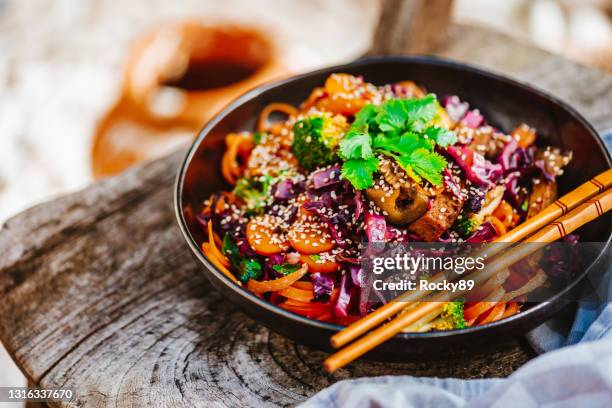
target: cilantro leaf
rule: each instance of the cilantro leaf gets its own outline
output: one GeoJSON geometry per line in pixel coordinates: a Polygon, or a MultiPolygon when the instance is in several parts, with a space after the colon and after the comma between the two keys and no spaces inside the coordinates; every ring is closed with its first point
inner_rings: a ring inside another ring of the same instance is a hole
{"type": "Polygon", "coordinates": [[[403,128],[409,116],[405,108],[405,104],[404,100],[396,99],[385,101],[379,108],[379,113],[376,115],[375,120],[378,127],[382,132],[397,131],[403,128]]]}
{"type": "Polygon", "coordinates": [[[260,262],[254,259],[243,259],[240,264],[240,269],[241,273],[240,274],[239,279],[242,283],[246,283],[250,279],[259,279],[262,275],[262,266],[260,262]]]}
{"type": "Polygon", "coordinates": [[[426,129],[424,133],[426,137],[442,147],[447,147],[447,146],[455,144],[457,140],[455,133],[451,131],[441,127],[433,126],[426,129]]]}
{"type": "Polygon", "coordinates": [[[301,265],[299,264],[291,264],[286,263],[282,264],[277,264],[272,267],[274,271],[278,272],[284,275],[288,275],[295,272],[300,269],[301,265]]]}
{"type": "Polygon", "coordinates": [[[250,258],[244,258],[240,253],[236,244],[229,234],[225,234],[222,245],[221,252],[228,257],[234,269],[234,275],[237,271],[237,277],[242,283],[246,283],[250,279],[257,279],[261,277],[263,269],[262,264],[258,260],[250,258]]]}
{"type": "Polygon", "coordinates": [[[447,164],[446,159],[437,153],[428,151],[427,149],[420,148],[415,150],[409,155],[398,156],[397,161],[404,169],[408,168],[419,176],[427,180],[434,185],[442,185],[442,180],[441,173],[447,164]]]}
{"type": "Polygon", "coordinates": [[[424,131],[428,123],[433,120],[437,112],[439,105],[434,95],[429,93],[428,95],[420,99],[411,99],[405,100],[405,108],[408,113],[408,128],[413,131],[422,132],[424,131]]]}
{"type": "Polygon", "coordinates": [[[349,132],[344,139],[340,142],[338,154],[343,160],[356,159],[371,159],[374,155],[371,146],[371,139],[367,132],[362,130],[354,129],[349,132]]]}
{"type": "Polygon", "coordinates": [[[357,190],[365,189],[373,185],[373,173],[378,169],[379,161],[375,156],[368,159],[351,159],[344,162],[342,168],[342,177],[349,181],[357,190]]]}
{"type": "Polygon", "coordinates": [[[351,128],[360,128],[365,126],[376,116],[378,112],[378,108],[373,105],[369,104],[360,109],[356,115],[353,123],[351,128]]]}
{"type": "Polygon", "coordinates": [[[414,150],[420,148],[431,150],[435,147],[433,141],[423,138],[419,134],[412,132],[407,132],[400,136],[390,137],[383,135],[377,135],[373,141],[373,147],[375,150],[380,149],[403,155],[408,155],[414,150]]]}
{"type": "Polygon", "coordinates": [[[412,178],[419,183],[424,179],[435,185],[441,185],[441,173],[446,165],[446,159],[433,151],[436,145],[444,147],[457,143],[455,133],[438,126],[431,126],[441,106],[434,95],[430,94],[423,98],[405,99],[390,99],[377,106],[368,104],[358,112],[351,127],[339,144],[338,156],[343,160],[342,174],[358,191],[373,185],[373,173],[378,170],[379,163],[374,154],[383,154],[393,158],[407,173],[412,178]]]}

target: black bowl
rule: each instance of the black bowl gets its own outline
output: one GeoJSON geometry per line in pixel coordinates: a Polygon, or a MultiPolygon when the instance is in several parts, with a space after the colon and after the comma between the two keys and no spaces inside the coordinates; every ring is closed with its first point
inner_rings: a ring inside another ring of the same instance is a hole
{"type": "MultiPolygon", "coordinates": [[[[224,137],[229,132],[254,129],[259,112],[270,102],[283,102],[297,106],[307,98],[312,89],[323,84],[328,75],[335,72],[344,72],[364,76],[367,81],[376,84],[385,84],[410,79],[440,96],[455,94],[481,110],[489,123],[508,132],[523,121],[537,128],[540,136],[538,143],[557,146],[574,151],[574,158],[560,182],[560,193],[568,192],[588,179],[611,167],[610,156],[594,129],[583,117],[565,103],[541,91],[507,78],[458,63],[429,57],[404,57],[395,56],[369,58],[344,65],[323,69],[259,87],[241,96],[212,119],[203,129],[189,151],[178,173],[175,196],[176,213],[179,225],[195,259],[215,287],[247,314],[271,329],[300,343],[329,351],[329,337],[343,327],[337,325],[315,321],[284,310],[264,301],[226,278],[200,251],[203,235],[202,229],[195,219],[204,201],[216,190],[229,188],[220,173],[220,161],[224,148],[224,137]]],[[[485,344],[494,345],[522,334],[548,319],[565,305],[564,297],[559,295],[546,302],[537,304],[514,316],[494,323],[460,330],[417,334],[407,333],[400,334],[369,353],[368,358],[399,361],[406,358],[424,357],[447,350],[456,350],[456,345],[478,347],[485,344]]],[[[609,247],[611,213],[602,219],[588,225],[579,231],[584,241],[603,242],[604,251],[609,247]]],[[[601,254],[585,269],[592,269],[601,258],[601,254]]]]}

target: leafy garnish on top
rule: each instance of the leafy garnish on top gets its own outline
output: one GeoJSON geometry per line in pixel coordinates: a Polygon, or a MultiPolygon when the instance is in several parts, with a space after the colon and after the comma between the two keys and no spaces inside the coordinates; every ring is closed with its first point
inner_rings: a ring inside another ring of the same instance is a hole
{"type": "Polygon", "coordinates": [[[338,155],[343,161],[342,176],[352,183],[355,188],[360,190],[373,186],[373,174],[378,170],[379,162],[375,154],[382,154],[393,158],[406,172],[411,178],[420,183],[424,179],[435,185],[441,185],[442,181],[441,173],[447,164],[446,159],[434,151],[436,145],[444,147],[457,143],[455,133],[446,129],[432,125],[440,106],[434,95],[430,94],[420,99],[391,99],[378,106],[368,104],[358,112],[353,123],[339,145],[338,155]]]}
{"type": "Polygon", "coordinates": [[[224,236],[221,250],[224,255],[227,256],[234,269],[237,273],[237,277],[242,283],[246,283],[250,279],[257,279],[261,278],[263,270],[262,264],[258,259],[243,257],[240,253],[237,245],[228,233],[224,236]]]}

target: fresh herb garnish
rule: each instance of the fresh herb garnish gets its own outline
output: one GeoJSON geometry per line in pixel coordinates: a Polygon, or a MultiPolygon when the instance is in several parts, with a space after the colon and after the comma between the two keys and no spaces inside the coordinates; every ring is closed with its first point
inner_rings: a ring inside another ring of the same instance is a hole
{"type": "Polygon", "coordinates": [[[253,135],[253,142],[257,145],[261,144],[263,140],[266,135],[264,132],[254,132],[253,135]]]}
{"type": "Polygon", "coordinates": [[[411,178],[420,183],[424,179],[435,185],[442,185],[441,173],[447,164],[445,158],[434,151],[436,145],[444,147],[454,144],[457,140],[454,132],[431,124],[435,118],[440,107],[434,95],[430,94],[420,99],[393,99],[385,102],[379,106],[367,105],[358,112],[353,123],[340,144],[338,154],[343,161],[342,174],[356,189],[360,190],[373,186],[373,173],[378,170],[379,164],[376,154],[382,154],[393,158],[406,172],[411,178]]]}
{"type": "Polygon", "coordinates": [[[272,267],[274,271],[281,273],[284,275],[288,275],[295,272],[300,269],[301,265],[297,264],[290,264],[286,263],[284,264],[279,264],[275,265],[272,267]]]}
{"type": "Polygon", "coordinates": [[[259,260],[252,258],[246,258],[240,255],[238,247],[234,241],[230,236],[230,234],[226,234],[224,237],[221,250],[223,254],[228,257],[234,269],[239,272],[237,277],[242,283],[246,283],[250,279],[257,279],[261,277],[263,269],[259,260]]]}

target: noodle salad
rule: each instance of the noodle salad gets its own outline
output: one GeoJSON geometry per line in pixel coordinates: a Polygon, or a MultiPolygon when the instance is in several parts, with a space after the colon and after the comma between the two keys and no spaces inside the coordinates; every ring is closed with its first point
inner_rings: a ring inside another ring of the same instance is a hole
{"type": "MultiPolygon", "coordinates": [[[[255,132],[228,133],[220,170],[232,190],[215,192],[205,203],[198,217],[208,238],[201,248],[208,259],[232,281],[283,309],[320,321],[347,325],[382,305],[365,294],[364,277],[373,272],[361,268],[363,243],[452,242],[491,242],[553,202],[557,194],[557,180],[572,157],[556,147],[536,146],[537,131],[524,123],[507,133],[489,124],[480,112],[454,94],[440,99],[409,80],[377,87],[360,77],[340,73],[330,75],[322,87],[315,88],[299,108],[281,103],[270,104],[261,112],[255,132]],[[271,121],[280,114],[283,120],[271,121]]],[[[447,303],[440,315],[411,331],[454,329],[492,322],[519,312],[526,295],[548,278],[541,268],[527,275],[495,276],[502,283],[489,293],[479,293],[480,299],[447,303]]]]}

